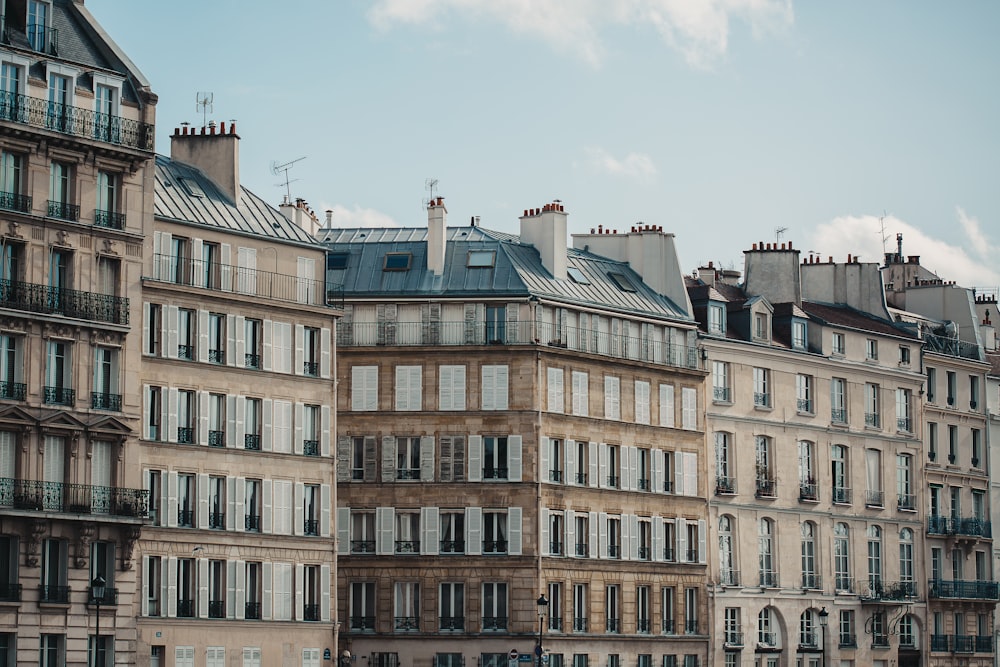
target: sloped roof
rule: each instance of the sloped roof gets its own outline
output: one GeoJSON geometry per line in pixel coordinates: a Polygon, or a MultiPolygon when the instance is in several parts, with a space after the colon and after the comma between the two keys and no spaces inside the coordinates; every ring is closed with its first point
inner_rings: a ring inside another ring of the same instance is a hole
{"type": "Polygon", "coordinates": [[[346,298],[386,296],[422,296],[533,297],[657,318],[691,321],[684,309],[648,287],[628,265],[577,249],[567,248],[567,265],[580,271],[589,284],[582,284],[570,278],[558,281],[543,267],[538,251],[531,245],[521,244],[518,236],[472,226],[447,228],[444,268],[441,276],[434,276],[427,268],[427,228],[372,228],[324,230],[324,244],[331,253],[348,253],[347,269],[327,271],[330,282],[343,283],[346,298]],[[411,253],[409,271],[383,271],[386,253],[411,253]],[[495,251],[493,267],[468,267],[467,257],[471,250],[495,251]],[[621,273],[635,288],[634,293],[621,289],[608,273],[621,273]]]}
{"type": "Polygon", "coordinates": [[[282,213],[246,188],[242,187],[239,201],[234,205],[212,180],[197,168],[158,154],[155,161],[155,190],[154,213],[156,217],[214,227],[227,231],[316,245],[316,240],[304,230],[286,218],[282,213]]]}
{"type": "Polygon", "coordinates": [[[887,335],[918,340],[920,339],[912,332],[889,321],[841,304],[823,304],[811,302],[803,302],[802,307],[807,314],[828,324],[835,325],[887,335]]]}

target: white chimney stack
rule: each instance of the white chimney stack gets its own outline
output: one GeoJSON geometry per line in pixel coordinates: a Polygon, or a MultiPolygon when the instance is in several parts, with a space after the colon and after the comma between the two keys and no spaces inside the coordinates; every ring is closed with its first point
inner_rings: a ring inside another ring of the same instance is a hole
{"type": "Polygon", "coordinates": [[[567,280],[567,215],[562,204],[556,201],[539,209],[528,209],[520,219],[520,243],[534,246],[539,253],[543,266],[558,280],[567,280]]]}
{"type": "Polygon", "coordinates": [[[431,200],[428,205],[427,261],[429,270],[436,276],[443,275],[446,247],[446,226],[447,210],[444,205],[443,198],[439,196],[431,200]]]}

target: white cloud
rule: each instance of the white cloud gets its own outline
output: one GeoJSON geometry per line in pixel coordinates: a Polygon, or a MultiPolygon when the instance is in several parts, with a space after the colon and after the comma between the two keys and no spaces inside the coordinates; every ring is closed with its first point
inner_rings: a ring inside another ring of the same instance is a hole
{"type": "Polygon", "coordinates": [[[504,24],[513,32],[527,34],[543,40],[558,50],[576,55],[592,65],[600,64],[605,52],[599,28],[613,24],[639,28],[652,26],[669,46],[680,52],[691,66],[708,67],[725,55],[728,45],[730,25],[735,20],[742,20],[750,24],[755,36],[785,28],[793,22],[792,0],[377,0],[368,15],[374,25],[385,30],[396,23],[439,25],[443,15],[462,14],[474,20],[490,20],[504,24]]]}
{"type": "Polygon", "coordinates": [[[620,159],[615,157],[602,148],[590,147],[585,149],[587,156],[587,164],[596,171],[617,176],[622,176],[642,181],[649,181],[656,175],[657,169],[651,157],[642,153],[631,152],[620,159]]]}
{"type": "Polygon", "coordinates": [[[920,255],[920,264],[946,281],[953,281],[964,287],[986,287],[1000,285],[1000,273],[984,261],[990,251],[995,258],[996,244],[990,241],[977,220],[958,207],[956,212],[957,220],[965,235],[957,245],[930,236],[908,223],[892,216],[886,217],[884,221],[886,239],[884,250],[879,215],[842,216],[816,227],[808,247],[825,260],[829,255],[839,262],[845,261],[849,253],[865,262],[883,262],[883,252],[896,252],[896,233],[903,233],[903,255],[920,255]]]}
{"type": "MultiPolygon", "coordinates": [[[[374,209],[360,207],[357,203],[351,209],[341,204],[327,205],[323,204],[319,209],[323,211],[332,210],[333,214],[332,223],[334,228],[381,227],[397,227],[401,226],[388,215],[374,209]]],[[[325,217],[321,217],[321,220],[325,226],[325,217]]]]}

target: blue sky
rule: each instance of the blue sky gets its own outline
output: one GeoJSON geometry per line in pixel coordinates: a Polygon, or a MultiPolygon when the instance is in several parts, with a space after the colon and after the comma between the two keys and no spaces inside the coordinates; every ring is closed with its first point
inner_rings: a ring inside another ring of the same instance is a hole
{"type": "Polygon", "coordinates": [[[896,232],[904,232],[904,253],[922,255],[924,266],[968,286],[1000,286],[1000,70],[1000,3],[978,0],[950,3],[921,0],[818,2],[760,0],[288,0],[281,4],[254,0],[86,0],[86,5],[143,72],[159,97],[157,151],[169,154],[169,134],[184,121],[201,125],[195,94],[212,91],[215,121],[238,120],[242,183],[277,205],[285,191],[270,165],[306,157],[290,170],[292,196],[305,198],[319,214],[331,207],[336,225],[425,225],[426,179],[436,178],[454,226],[477,214],[485,227],[516,232],[521,211],[560,199],[568,209],[571,234],[601,225],[623,231],[639,221],[673,231],[685,271],[709,261],[742,269],[742,251],[757,241],[774,242],[777,228],[800,249],[844,260],[848,252],[874,262],[882,256],[881,217],[891,250],[896,232]]]}

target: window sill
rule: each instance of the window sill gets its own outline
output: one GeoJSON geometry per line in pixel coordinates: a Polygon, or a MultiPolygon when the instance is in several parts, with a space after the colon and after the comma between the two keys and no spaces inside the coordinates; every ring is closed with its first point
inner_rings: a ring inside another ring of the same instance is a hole
{"type": "Polygon", "coordinates": [[[754,407],[755,410],[760,411],[769,412],[773,411],[773,407],[769,405],[761,405],[755,404],[754,407]]]}
{"type": "Polygon", "coordinates": [[[813,418],[811,417],[815,417],[815,413],[810,411],[806,411],[798,410],[796,414],[799,416],[813,418]]]}
{"type": "Polygon", "coordinates": [[[734,403],[730,400],[725,400],[713,399],[713,405],[728,406],[732,406],[734,403]]]}
{"type": "Polygon", "coordinates": [[[830,424],[831,427],[845,430],[849,429],[849,422],[843,421],[845,422],[837,421],[831,421],[830,424]]]}

